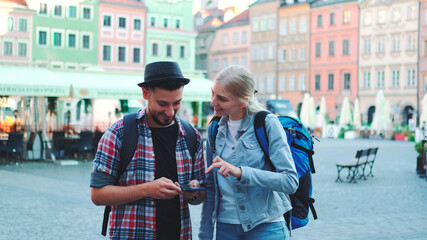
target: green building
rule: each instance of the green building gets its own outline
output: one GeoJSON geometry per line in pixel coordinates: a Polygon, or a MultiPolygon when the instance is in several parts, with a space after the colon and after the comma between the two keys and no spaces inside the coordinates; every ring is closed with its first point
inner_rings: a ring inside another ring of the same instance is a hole
{"type": "Polygon", "coordinates": [[[99,0],[81,0],[59,1],[36,0],[29,2],[29,7],[37,11],[34,17],[33,32],[33,47],[32,60],[35,65],[41,67],[49,67],[57,69],[75,69],[80,70],[97,64],[98,50],[98,12],[99,0]]]}
{"type": "Polygon", "coordinates": [[[150,0],[145,2],[148,10],[147,15],[146,54],[146,63],[163,60],[166,61],[177,61],[183,72],[190,72],[195,70],[195,40],[198,33],[194,31],[192,10],[193,0],[187,0],[165,1],[161,0],[150,0]]]}

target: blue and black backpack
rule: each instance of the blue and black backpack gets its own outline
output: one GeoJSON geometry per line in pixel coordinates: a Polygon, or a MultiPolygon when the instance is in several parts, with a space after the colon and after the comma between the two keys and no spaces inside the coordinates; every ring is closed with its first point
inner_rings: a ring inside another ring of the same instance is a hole
{"type": "MultiPolygon", "coordinates": [[[[285,213],[285,218],[287,222],[289,229],[294,229],[304,227],[309,222],[308,214],[310,208],[314,219],[317,219],[317,215],[313,205],[314,201],[312,197],[312,178],[311,174],[315,172],[312,155],[314,154],[313,147],[313,142],[310,134],[301,122],[291,117],[285,116],[279,116],[278,118],[286,133],[288,142],[296,168],[299,179],[299,186],[294,194],[289,195],[292,206],[292,211],[285,213]]],[[[276,170],[269,157],[269,147],[265,126],[265,118],[271,112],[262,111],[257,113],[254,120],[254,127],[257,139],[266,157],[266,159],[272,167],[273,171],[276,170]]],[[[214,117],[211,122],[212,126],[211,128],[213,139],[213,146],[215,146],[215,140],[218,129],[218,123],[221,117],[214,117]]]]}

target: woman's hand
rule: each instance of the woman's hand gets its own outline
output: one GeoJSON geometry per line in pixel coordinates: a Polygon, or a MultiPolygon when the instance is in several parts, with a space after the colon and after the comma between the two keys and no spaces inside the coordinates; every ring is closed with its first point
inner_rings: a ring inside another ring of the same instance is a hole
{"type": "Polygon", "coordinates": [[[229,174],[239,179],[241,178],[242,174],[242,173],[241,169],[227,162],[222,160],[218,155],[213,161],[212,165],[207,169],[205,173],[211,172],[210,171],[214,168],[219,168],[218,173],[222,175],[224,177],[228,177],[228,173],[229,174]]]}

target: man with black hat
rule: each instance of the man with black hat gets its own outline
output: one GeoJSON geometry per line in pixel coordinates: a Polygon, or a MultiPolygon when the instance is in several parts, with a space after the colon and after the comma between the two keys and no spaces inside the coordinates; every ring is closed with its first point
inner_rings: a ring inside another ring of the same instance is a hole
{"type": "Polygon", "coordinates": [[[131,160],[121,175],[119,171],[120,167],[120,156],[124,135],[123,119],[116,122],[109,128],[100,140],[94,161],[94,170],[91,177],[91,193],[92,201],[97,205],[112,205],[112,212],[110,219],[110,239],[151,239],[184,240],[192,238],[191,227],[188,204],[200,204],[205,198],[205,191],[183,191],[180,186],[188,185],[192,187],[198,187],[205,184],[205,179],[203,155],[203,143],[199,132],[193,128],[196,141],[196,150],[193,157],[190,152],[185,130],[182,120],[175,116],[181,105],[184,85],[191,81],[183,76],[177,62],[155,62],[146,65],[145,71],[144,82],[137,84],[142,88],[143,98],[147,100],[147,108],[136,115],[138,137],[136,149],[131,160]]]}

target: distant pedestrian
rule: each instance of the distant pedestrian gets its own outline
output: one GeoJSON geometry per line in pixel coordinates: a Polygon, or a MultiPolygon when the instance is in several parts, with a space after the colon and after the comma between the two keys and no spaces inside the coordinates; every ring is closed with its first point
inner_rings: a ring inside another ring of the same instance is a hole
{"type": "Polygon", "coordinates": [[[116,185],[116,180],[120,163],[120,151],[122,147],[123,135],[123,120],[117,121],[108,129],[100,140],[94,162],[94,169],[91,180],[91,191],[92,201],[97,205],[112,205],[112,212],[110,219],[110,239],[143,239],[186,240],[192,238],[192,234],[188,204],[200,204],[205,198],[205,191],[186,192],[181,190],[180,186],[187,185],[195,187],[205,184],[205,178],[203,156],[203,144],[200,133],[196,130],[196,153],[193,161],[184,136],[185,132],[182,121],[176,115],[181,105],[184,87],[190,80],[183,77],[178,64],[174,62],[155,62],[147,65],[145,69],[144,82],[138,84],[142,89],[143,98],[148,102],[147,108],[139,112],[136,116],[138,136],[138,144],[132,159],[116,185]]]}
{"type": "Polygon", "coordinates": [[[266,118],[266,133],[269,139],[270,159],[277,171],[273,172],[270,165],[266,163],[264,154],[257,141],[253,126],[255,114],[262,110],[255,97],[254,77],[246,68],[239,66],[230,66],[221,71],[214,80],[212,88],[212,100],[211,104],[214,108],[215,116],[221,116],[215,142],[213,142],[212,129],[212,124],[209,125],[207,148],[207,197],[203,205],[201,223],[199,235],[200,240],[213,239],[213,233],[216,222],[216,240],[234,240],[245,239],[258,240],[265,239],[278,240],[289,239],[289,234],[283,214],[291,209],[291,205],[285,195],[294,193],[298,186],[298,178],[286,136],[278,119],[274,114],[269,114],[266,118]]]}

